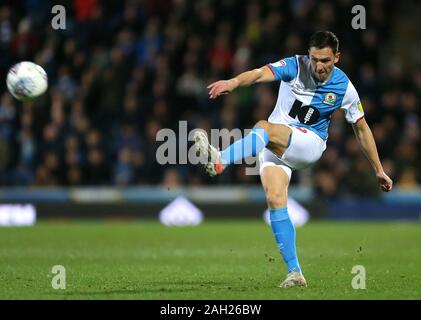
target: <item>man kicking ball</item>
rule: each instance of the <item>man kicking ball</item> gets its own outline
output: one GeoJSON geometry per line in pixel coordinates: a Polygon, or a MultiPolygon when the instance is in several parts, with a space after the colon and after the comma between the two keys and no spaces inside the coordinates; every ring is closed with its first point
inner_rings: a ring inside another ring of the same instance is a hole
{"type": "Polygon", "coordinates": [[[364,118],[364,113],[357,91],[344,72],[335,66],[340,57],[338,38],[330,31],[319,31],[310,37],[308,55],[295,55],[253,70],[247,71],[231,79],[214,82],[208,86],[210,99],[214,99],[239,87],[264,82],[281,81],[276,105],[268,120],[259,120],[249,134],[220,152],[209,143],[206,134],[201,131],[195,131],[195,144],[200,153],[208,159],[206,170],[210,176],[221,174],[227,166],[247,157],[259,155],[261,179],[270,213],[271,226],[282,257],[288,268],[288,276],[279,286],[283,288],[307,285],[296,254],[295,229],[287,210],[287,193],[292,170],[299,170],[314,164],[322,155],[325,150],[331,114],[339,107],[343,110],[347,121],[352,125],[356,137],[360,144],[362,150],[370,162],[376,175],[381,189],[386,192],[392,189],[393,182],[383,170],[372,133],[364,118]]]}

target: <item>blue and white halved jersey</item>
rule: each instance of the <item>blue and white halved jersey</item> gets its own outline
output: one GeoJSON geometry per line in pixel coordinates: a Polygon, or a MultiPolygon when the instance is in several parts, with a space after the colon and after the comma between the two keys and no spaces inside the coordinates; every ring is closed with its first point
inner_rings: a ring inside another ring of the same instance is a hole
{"type": "Polygon", "coordinates": [[[275,80],[281,81],[276,105],[268,120],[273,123],[293,125],[303,127],[313,131],[324,140],[327,140],[328,134],[328,129],[331,115],[336,109],[340,108],[344,110],[346,119],[350,123],[355,123],[365,115],[357,92],[355,88],[344,72],[335,66],[332,73],[327,81],[323,83],[317,81],[312,75],[310,60],[307,55],[295,55],[267,65],[271,70],[275,76],[275,80]]]}

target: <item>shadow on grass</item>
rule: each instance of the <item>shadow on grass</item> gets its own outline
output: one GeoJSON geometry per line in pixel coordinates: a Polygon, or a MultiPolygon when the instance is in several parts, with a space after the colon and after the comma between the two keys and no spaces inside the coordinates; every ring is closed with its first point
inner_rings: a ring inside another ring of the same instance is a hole
{"type": "Polygon", "coordinates": [[[88,291],[90,290],[82,291],[71,291],[61,292],[57,294],[64,297],[79,296],[85,296],[108,295],[137,295],[155,293],[216,293],[227,292],[225,293],[235,292],[239,293],[244,292],[260,292],[265,291],[271,288],[254,287],[242,288],[233,288],[229,286],[210,287],[206,285],[201,286],[200,288],[196,287],[182,288],[178,287],[170,288],[153,288],[135,289],[131,289],[109,290],[105,289],[102,291],[88,291]]]}

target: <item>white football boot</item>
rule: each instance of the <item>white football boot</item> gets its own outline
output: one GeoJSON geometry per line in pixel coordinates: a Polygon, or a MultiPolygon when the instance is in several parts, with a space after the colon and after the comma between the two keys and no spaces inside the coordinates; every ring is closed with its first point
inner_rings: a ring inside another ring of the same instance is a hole
{"type": "Polygon", "coordinates": [[[199,151],[201,156],[208,160],[205,166],[207,173],[212,177],[222,173],[224,169],[222,165],[221,157],[219,151],[209,143],[206,133],[200,130],[196,130],[194,134],[195,145],[197,150],[199,151]]]}
{"type": "Polygon", "coordinates": [[[299,287],[302,286],[307,287],[307,283],[302,273],[298,272],[289,272],[286,278],[279,286],[281,288],[299,287]]]}

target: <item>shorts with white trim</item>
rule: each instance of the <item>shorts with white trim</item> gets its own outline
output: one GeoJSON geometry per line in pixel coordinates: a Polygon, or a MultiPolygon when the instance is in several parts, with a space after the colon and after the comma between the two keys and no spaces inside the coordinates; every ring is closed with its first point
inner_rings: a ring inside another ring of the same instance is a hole
{"type": "Polygon", "coordinates": [[[326,141],[321,138],[314,132],[305,128],[288,125],[292,130],[290,142],[282,157],[277,156],[267,148],[265,148],[259,153],[260,175],[263,169],[268,166],[276,166],[282,168],[287,174],[290,180],[291,176],[292,170],[299,170],[310,166],[319,160],[326,148],[326,141]]]}

